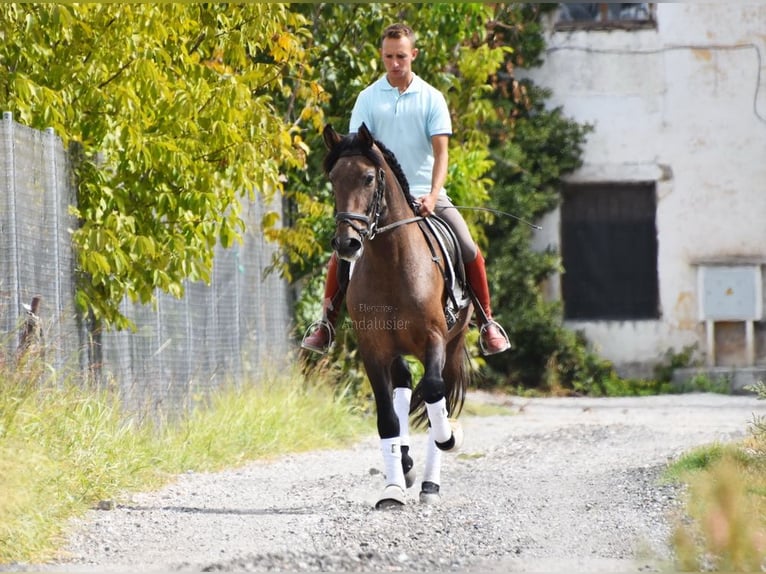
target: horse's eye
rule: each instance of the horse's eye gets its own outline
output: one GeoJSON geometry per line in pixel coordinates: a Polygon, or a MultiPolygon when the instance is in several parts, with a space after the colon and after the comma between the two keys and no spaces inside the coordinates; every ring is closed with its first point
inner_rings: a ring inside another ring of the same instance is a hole
{"type": "Polygon", "coordinates": [[[374,181],[374,176],[371,174],[367,174],[365,177],[365,186],[371,186],[374,181]]]}

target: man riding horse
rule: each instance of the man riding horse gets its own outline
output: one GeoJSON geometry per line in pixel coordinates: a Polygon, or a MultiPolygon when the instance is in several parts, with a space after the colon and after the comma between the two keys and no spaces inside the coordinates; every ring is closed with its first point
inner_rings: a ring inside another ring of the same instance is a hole
{"type": "MultiPolygon", "coordinates": [[[[373,136],[392,151],[401,165],[412,192],[418,199],[420,216],[437,215],[450,226],[457,238],[465,265],[465,276],[477,303],[476,313],[480,326],[480,347],[485,356],[499,353],[511,348],[506,332],[492,319],[490,296],[483,257],[459,211],[453,206],[444,189],[448,166],[448,141],[452,131],[450,114],[443,94],[415,74],[410,67],[418,55],[415,33],[408,25],[394,24],[383,30],[381,56],[387,73],[360,93],[351,114],[350,132],[355,133],[364,122],[373,136]]],[[[334,252],[328,266],[323,304],[323,317],[304,338],[301,347],[324,354],[331,346],[344,295],[338,276],[338,258],[334,252]]]]}

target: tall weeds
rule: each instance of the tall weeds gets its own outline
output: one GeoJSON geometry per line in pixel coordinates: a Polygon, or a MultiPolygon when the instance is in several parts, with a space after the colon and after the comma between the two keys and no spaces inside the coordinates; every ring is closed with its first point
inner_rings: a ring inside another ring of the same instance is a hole
{"type": "MultiPolygon", "coordinates": [[[[741,462],[732,456],[726,455],[715,462],[703,473],[693,478],[689,485],[687,513],[690,519],[676,528],[673,539],[679,571],[760,572],[766,557],[766,533],[764,519],[766,485],[762,477],[742,467],[741,462]]],[[[763,467],[757,472],[762,473],[763,467]]]]}
{"type": "MultiPolygon", "coordinates": [[[[758,572],[766,570],[766,418],[755,417],[750,428],[750,436],[739,445],[716,445],[697,450],[689,454],[676,464],[674,470],[687,485],[685,515],[677,523],[672,540],[676,556],[677,569],[683,571],[758,572]]],[[[766,386],[760,383],[750,389],[758,393],[760,399],[766,398],[766,386]]]]}
{"type": "Polygon", "coordinates": [[[107,390],[92,389],[74,377],[61,384],[54,375],[41,367],[37,370],[0,368],[0,564],[45,560],[54,555],[69,518],[77,516],[100,501],[117,499],[129,492],[156,487],[172,479],[175,474],[190,470],[215,470],[240,464],[251,459],[299,450],[341,445],[371,429],[370,423],[355,415],[353,406],[334,395],[331,385],[325,382],[307,384],[299,374],[288,372],[237,385],[231,384],[206,397],[188,415],[161,420],[145,417],[138,419],[123,408],[118,395],[107,390]]]}

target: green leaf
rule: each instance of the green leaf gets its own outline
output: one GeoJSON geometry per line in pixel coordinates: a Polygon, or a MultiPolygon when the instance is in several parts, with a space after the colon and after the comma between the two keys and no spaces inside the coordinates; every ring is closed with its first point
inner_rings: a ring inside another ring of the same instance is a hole
{"type": "MultiPolygon", "coordinates": [[[[254,193],[282,191],[284,168],[305,165],[306,147],[292,144],[292,130],[300,130],[288,113],[282,90],[286,84],[300,86],[309,67],[306,45],[308,21],[282,4],[151,3],[55,4],[3,3],[0,8],[0,89],[6,108],[20,121],[38,129],[53,126],[66,145],[76,141],[82,149],[81,160],[74,164],[79,185],[76,213],[82,225],[72,235],[84,279],[77,300],[109,325],[128,326],[119,309],[126,295],[150,302],[158,288],[180,293],[179,287],[188,276],[209,278],[217,241],[230,246],[240,238],[239,196],[253,193],[254,182],[265,183],[254,193]]],[[[320,115],[318,91],[300,87],[289,95],[289,107],[297,117],[313,119],[320,115]]]]}

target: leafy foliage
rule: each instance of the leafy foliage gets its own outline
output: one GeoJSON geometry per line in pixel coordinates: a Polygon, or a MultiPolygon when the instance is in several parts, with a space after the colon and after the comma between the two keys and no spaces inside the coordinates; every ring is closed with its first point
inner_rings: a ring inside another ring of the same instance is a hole
{"type": "MultiPolygon", "coordinates": [[[[451,196],[457,205],[477,206],[486,203],[493,182],[486,176],[491,166],[488,135],[482,130],[482,122],[494,115],[492,103],[486,98],[491,89],[487,82],[509,51],[509,47],[492,47],[484,42],[487,21],[492,17],[492,6],[484,4],[327,4],[296,4],[296,9],[313,22],[313,65],[319,74],[319,81],[331,96],[324,106],[325,120],[341,132],[347,129],[351,110],[359,92],[384,73],[379,51],[383,28],[392,22],[405,21],[417,32],[419,53],[413,65],[413,71],[445,93],[452,115],[454,137],[450,140],[450,162],[447,186],[451,196]],[[319,25],[320,22],[333,22],[332,26],[319,25]]],[[[318,131],[313,138],[307,134],[307,141],[314,152],[309,158],[308,171],[310,178],[302,171],[291,172],[288,187],[288,231],[296,241],[286,244],[286,257],[275,261],[275,265],[300,288],[296,320],[300,336],[308,325],[319,316],[326,264],[330,254],[329,242],[334,229],[332,218],[332,194],[321,167],[323,144],[318,131]],[[308,207],[311,203],[325,206],[325,210],[308,207]]],[[[352,331],[341,321],[338,330],[338,341],[332,355],[318,364],[340,371],[343,379],[360,396],[368,389],[360,363],[353,361],[355,342],[352,331]]],[[[467,210],[464,214],[476,237],[482,237],[481,222],[488,218],[480,212],[467,210]]],[[[308,357],[310,363],[317,362],[316,357],[308,357]]]]}
{"type": "Polygon", "coordinates": [[[21,122],[36,128],[52,127],[65,142],[80,150],[77,162],[79,228],[72,233],[83,278],[77,298],[82,308],[92,311],[96,318],[118,327],[130,325],[118,308],[125,295],[141,302],[152,301],[156,288],[181,297],[184,279],[209,280],[215,244],[230,245],[240,240],[242,229],[238,197],[258,191],[267,194],[282,190],[284,166],[303,167],[307,150],[301,134],[303,124],[321,123],[321,88],[310,80],[305,20],[282,4],[10,4],[0,5],[0,103],[21,122]]]}
{"type": "MultiPolygon", "coordinates": [[[[546,386],[546,381],[583,392],[596,391],[618,378],[611,365],[591,353],[582,337],[563,328],[559,304],[545,301],[541,287],[554,272],[561,271],[560,259],[555,251],[536,252],[531,249],[531,230],[516,218],[534,221],[558,205],[560,177],[578,167],[583,144],[589,129],[566,118],[561,109],[547,109],[548,93],[527,80],[517,80],[516,69],[540,64],[545,46],[540,21],[544,12],[552,9],[553,5],[509,4],[364,5],[301,5],[300,9],[312,22],[332,21],[332,27],[314,27],[316,65],[322,84],[332,96],[325,108],[325,118],[337,126],[347,126],[349,112],[359,91],[384,72],[379,61],[380,34],[387,23],[404,20],[417,31],[420,53],[414,64],[415,72],[445,92],[452,113],[454,133],[450,143],[450,169],[447,187],[455,204],[467,208],[487,206],[517,217],[497,216],[470,208],[463,212],[487,258],[490,285],[496,318],[506,326],[515,344],[515,350],[485,360],[474,356],[477,365],[485,365],[484,386],[546,386]]],[[[322,281],[329,250],[326,246],[294,265],[286,264],[287,274],[305,288],[299,306],[298,324],[304,326],[319,315],[322,281]]],[[[305,232],[301,241],[328,246],[333,227],[319,221],[326,216],[318,209],[310,227],[317,231],[313,238],[305,232]]],[[[298,200],[292,205],[304,205],[309,192],[300,176],[290,179],[290,191],[298,200]]],[[[324,180],[314,186],[316,203],[331,204],[330,191],[324,180]]],[[[309,169],[320,175],[320,153],[310,159],[309,169]]],[[[321,141],[308,139],[312,149],[321,149],[321,141]]],[[[343,350],[349,353],[349,341],[344,339],[343,350]]],[[[340,360],[340,351],[336,348],[335,360],[340,360]]]]}
{"type": "MultiPolygon", "coordinates": [[[[583,338],[562,328],[559,304],[546,302],[541,288],[561,264],[557,253],[531,250],[531,231],[516,218],[534,221],[557,205],[559,178],[577,167],[587,130],[546,105],[550,95],[515,72],[541,63],[545,46],[540,20],[554,5],[505,3],[389,4],[366,3],[236,4],[14,4],[0,5],[0,102],[22,122],[36,128],[52,127],[77,153],[79,227],[73,233],[82,278],[77,301],[97,319],[119,328],[131,325],[119,311],[123,299],[151,302],[157,289],[181,296],[185,279],[208,280],[216,244],[229,246],[241,239],[240,198],[257,193],[285,193],[285,213],[267,213],[263,232],[282,246],[271,267],[299,287],[297,325],[303,330],[318,314],[332,225],[332,194],[321,169],[322,152],[321,129],[327,121],[343,132],[358,92],[384,72],[379,56],[380,35],[385,24],[401,20],[411,24],[419,36],[415,71],[446,94],[453,118],[448,188],[455,203],[468,209],[486,205],[517,217],[498,216],[474,208],[463,212],[487,258],[496,317],[511,334],[516,350],[475,363],[487,366],[485,385],[536,386],[547,381],[578,390],[596,389],[616,377],[611,365],[592,354],[583,338]]],[[[353,335],[344,334],[349,351],[353,351],[353,335]]]]}
{"type": "MultiPolygon", "coordinates": [[[[406,20],[418,34],[419,55],[413,65],[414,72],[446,93],[451,110],[455,135],[450,143],[449,190],[456,202],[472,205],[482,204],[488,196],[491,181],[485,177],[490,164],[487,137],[479,128],[479,120],[492,113],[491,106],[483,99],[488,90],[486,79],[501,62],[505,49],[485,47],[480,53],[473,53],[466,39],[483,36],[485,23],[491,15],[491,6],[482,4],[363,4],[308,3],[294,5],[294,9],[314,24],[312,31],[311,67],[317,70],[317,79],[329,96],[323,106],[324,118],[340,132],[347,131],[350,113],[359,92],[384,73],[379,53],[382,29],[389,23],[406,20]]],[[[291,170],[287,191],[289,200],[286,222],[290,229],[279,236],[287,257],[274,260],[275,267],[285,276],[299,284],[311,287],[310,293],[316,298],[315,288],[321,289],[321,282],[312,282],[310,277],[323,276],[333,230],[331,190],[322,172],[323,145],[320,130],[306,135],[306,142],[314,153],[310,155],[307,170],[291,170]]]]}

